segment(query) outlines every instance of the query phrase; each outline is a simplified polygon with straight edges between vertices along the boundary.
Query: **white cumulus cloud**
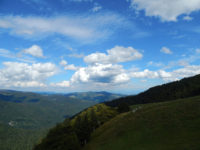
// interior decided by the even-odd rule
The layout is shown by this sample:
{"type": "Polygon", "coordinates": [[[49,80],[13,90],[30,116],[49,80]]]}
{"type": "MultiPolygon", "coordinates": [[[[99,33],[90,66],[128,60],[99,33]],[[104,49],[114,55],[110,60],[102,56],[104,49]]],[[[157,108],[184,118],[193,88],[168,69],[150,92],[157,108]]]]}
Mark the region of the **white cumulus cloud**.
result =
{"type": "Polygon", "coordinates": [[[36,63],[32,64],[16,62],[3,62],[4,68],[0,69],[0,84],[7,87],[43,87],[45,86],[45,82],[47,79],[47,78],[52,76],[56,74],[57,73],[57,69],[55,65],[51,63],[36,63]]]}
{"type": "Polygon", "coordinates": [[[24,53],[27,54],[31,55],[35,57],[43,58],[44,57],[43,54],[43,50],[37,45],[32,45],[31,47],[23,50],[24,53]]]}
{"type": "Polygon", "coordinates": [[[161,18],[162,21],[177,21],[177,17],[181,16],[179,15],[184,15],[184,14],[188,16],[190,14],[195,11],[199,11],[200,9],[200,0],[128,0],[131,1],[131,7],[137,10],[145,10],[146,17],[147,16],[153,16],[161,18]]]}
{"type": "Polygon", "coordinates": [[[130,79],[128,75],[125,71],[121,65],[103,64],[98,64],[90,66],[81,68],[72,76],[71,81],[73,83],[80,82],[85,83],[89,82],[104,83],[116,84],[128,82],[130,79]]]}
{"type": "Polygon", "coordinates": [[[84,56],[84,61],[89,64],[101,63],[104,64],[117,63],[131,61],[141,59],[143,56],[140,52],[132,47],[128,47],[116,46],[114,48],[107,50],[107,54],[103,53],[98,53],[100,52],[93,53],[85,57],[84,56]]]}

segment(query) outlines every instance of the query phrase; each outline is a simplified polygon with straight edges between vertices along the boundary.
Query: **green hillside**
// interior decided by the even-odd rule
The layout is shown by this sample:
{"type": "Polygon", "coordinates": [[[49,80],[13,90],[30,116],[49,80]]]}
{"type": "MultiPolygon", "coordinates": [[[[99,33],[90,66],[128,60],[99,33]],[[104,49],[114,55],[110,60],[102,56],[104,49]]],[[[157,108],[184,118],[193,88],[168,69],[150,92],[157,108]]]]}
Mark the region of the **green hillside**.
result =
{"type": "Polygon", "coordinates": [[[162,150],[200,150],[199,138],[200,139],[200,96],[195,97],[168,102],[135,106],[132,107],[132,111],[125,113],[119,115],[103,125],[99,128],[92,134],[91,141],[87,144],[83,150],[162,150]]]}

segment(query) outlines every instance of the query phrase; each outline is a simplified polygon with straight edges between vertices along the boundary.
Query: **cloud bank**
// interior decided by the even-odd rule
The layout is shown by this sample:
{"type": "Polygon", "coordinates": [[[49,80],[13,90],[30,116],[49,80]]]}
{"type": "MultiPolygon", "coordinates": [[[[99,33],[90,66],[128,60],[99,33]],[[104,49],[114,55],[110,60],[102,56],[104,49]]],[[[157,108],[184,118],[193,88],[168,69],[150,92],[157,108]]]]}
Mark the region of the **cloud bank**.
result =
{"type": "MultiPolygon", "coordinates": [[[[158,17],[163,21],[177,21],[177,19],[180,15],[184,15],[188,16],[190,14],[195,11],[199,11],[200,9],[200,0],[129,0],[131,3],[131,7],[134,9],[139,10],[137,11],[144,10],[146,15],[147,16],[151,16],[158,17]]],[[[187,20],[191,18],[187,17],[186,20],[187,20]]]]}
{"type": "Polygon", "coordinates": [[[5,62],[3,63],[4,67],[3,69],[0,69],[0,84],[5,86],[8,87],[45,87],[47,78],[48,78],[56,74],[57,72],[57,68],[55,64],[49,63],[35,63],[30,65],[26,63],[14,62],[5,62]]]}

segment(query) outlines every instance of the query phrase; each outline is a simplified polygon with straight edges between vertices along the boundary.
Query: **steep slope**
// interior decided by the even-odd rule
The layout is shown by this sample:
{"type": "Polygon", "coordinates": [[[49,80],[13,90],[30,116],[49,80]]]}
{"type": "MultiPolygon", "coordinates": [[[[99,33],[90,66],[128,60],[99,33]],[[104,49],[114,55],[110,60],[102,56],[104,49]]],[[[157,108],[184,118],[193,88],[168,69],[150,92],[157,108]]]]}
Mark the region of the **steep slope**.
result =
{"type": "Polygon", "coordinates": [[[90,142],[82,150],[161,150],[184,150],[182,149],[199,150],[200,148],[199,142],[200,136],[200,126],[199,128],[200,120],[200,96],[195,97],[168,102],[159,103],[134,106],[131,112],[121,114],[106,123],[99,128],[93,133],[90,142]]]}
{"type": "Polygon", "coordinates": [[[33,149],[36,150],[78,150],[82,147],[90,140],[90,136],[93,131],[98,127],[112,118],[118,114],[116,110],[107,106],[103,104],[98,104],[85,110],[81,112],[72,118],[71,119],[67,119],[62,123],[59,124],[55,127],[50,130],[46,137],[42,140],[40,144],[39,144],[33,149]]]}
{"type": "Polygon", "coordinates": [[[200,95],[200,75],[197,75],[192,77],[181,79],[183,80],[173,82],[150,88],[150,89],[137,95],[133,96],[124,97],[114,100],[110,102],[105,102],[106,105],[110,106],[114,106],[114,107],[118,106],[122,103],[126,103],[130,105],[137,104],[141,104],[157,102],[161,102],[173,100],[180,98],[185,98],[193,96],[200,95]]]}

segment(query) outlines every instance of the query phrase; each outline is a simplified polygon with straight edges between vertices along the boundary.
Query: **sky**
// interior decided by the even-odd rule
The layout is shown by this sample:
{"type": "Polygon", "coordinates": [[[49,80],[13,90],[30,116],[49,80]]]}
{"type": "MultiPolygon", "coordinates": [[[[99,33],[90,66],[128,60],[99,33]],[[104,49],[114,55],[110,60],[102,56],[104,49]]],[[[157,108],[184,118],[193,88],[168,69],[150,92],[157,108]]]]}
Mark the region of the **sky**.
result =
{"type": "Polygon", "coordinates": [[[183,78],[193,76],[200,73],[200,0],[130,0],[24,0],[0,0],[0,81],[1,89],[7,89],[27,91],[41,91],[62,92],[66,93],[73,92],[98,91],[106,91],[125,94],[135,94],[145,90],[153,86],[179,80],[183,78]]]}

